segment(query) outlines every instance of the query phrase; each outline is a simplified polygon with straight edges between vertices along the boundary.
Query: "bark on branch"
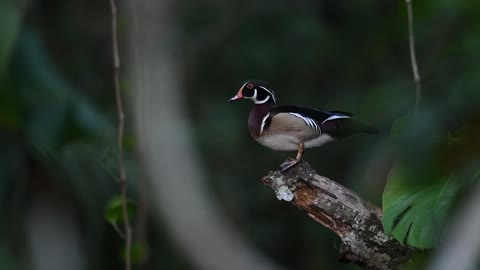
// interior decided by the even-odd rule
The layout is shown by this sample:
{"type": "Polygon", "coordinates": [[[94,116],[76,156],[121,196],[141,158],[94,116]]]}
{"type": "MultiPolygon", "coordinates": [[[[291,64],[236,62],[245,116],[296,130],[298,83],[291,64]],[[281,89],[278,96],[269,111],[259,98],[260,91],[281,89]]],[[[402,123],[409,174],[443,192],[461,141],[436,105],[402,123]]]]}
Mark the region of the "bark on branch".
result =
{"type": "Polygon", "coordinates": [[[385,234],[381,222],[382,210],[378,207],[366,202],[351,190],[325,177],[321,176],[305,162],[302,161],[286,172],[277,171],[271,172],[261,180],[275,192],[278,199],[287,201],[307,212],[308,216],[334,232],[341,238],[342,242],[340,247],[338,259],[344,262],[354,263],[365,269],[395,269],[409,258],[414,249],[406,246],[402,246],[399,242],[385,234]]]}

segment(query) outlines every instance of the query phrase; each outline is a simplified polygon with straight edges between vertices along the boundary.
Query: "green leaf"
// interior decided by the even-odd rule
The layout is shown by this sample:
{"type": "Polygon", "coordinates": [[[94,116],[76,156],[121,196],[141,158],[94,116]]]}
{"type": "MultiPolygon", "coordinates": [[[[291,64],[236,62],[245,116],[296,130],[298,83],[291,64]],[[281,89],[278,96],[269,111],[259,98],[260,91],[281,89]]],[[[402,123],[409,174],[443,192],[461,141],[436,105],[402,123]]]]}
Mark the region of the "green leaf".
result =
{"type": "Polygon", "coordinates": [[[390,172],[383,196],[383,206],[384,214],[382,220],[384,228],[386,233],[391,235],[401,242],[419,248],[429,248],[434,246],[438,240],[441,231],[453,202],[458,192],[465,182],[460,180],[457,175],[453,173],[448,176],[439,179],[433,184],[429,179],[424,186],[411,185],[413,176],[403,164],[397,162],[390,172]]]}
{"type": "MultiPolygon", "coordinates": [[[[120,196],[116,196],[110,200],[107,206],[105,214],[105,219],[113,225],[115,226],[120,222],[124,220],[123,217],[123,202],[121,197],[120,196]]],[[[128,199],[127,200],[127,212],[130,219],[135,213],[136,211],[136,206],[134,202],[128,199]]]]}
{"type": "MultiPolygon", "coordinates": [[[[142,244],[138,242],[134,242],[131,246],[130,254],[131,262],[134,264],[138,264],[146,260],[147,254],[147,248],[145,244],[142,244]]],[[[126,247],[124,247],[121,252],[121,256],[125,261],[126,255],[126,247]]]]}
{"type": "Polygon", "coordinates": [[[25,1],[11,1],[0,1],[0,25],[3,27],[0,27],[0,75],[5,72],[5,68],[10,57],[12,53],[16,40],[18,34],[21,27],[21,22],[24,12],[25,1]]]}
{"type": "MultiPolygon", "coordinates": [[[[395,164],[390,171],[383,195],[383,216],[382,221],[386,233],[392,236],[402,243],[421,248],[429,248],[435,246],[438,241],[451,210],[453,204],[462,193],[477,179],[480,172],[480,163],[476,155],[469,153],[474,144],[465,139],[456,139],[452,140],[452,136],[442,136],[435,134],[428,136],[419,136],[405,139],[405,135],[392,142],[398,143],[396,152],[397,156],[395,164]],[[414,147],[409,146],[415,141],[414,147]]],[[[451,134],[460,134],[457,131],[451,134]]]]}
{"type": "MultiPolygon", "coordinates": [[[[478,177],[478,170],[466,170],[449,173],[450,175],[438,178],[433,181],[430,179],[413,179],[425,184],[419,185],[412,184],[412,178],[416,177],[405,164],[397,162],[390,172],[383,196],[383,208],[384,212],[382,220],[385,232],[393,237],[402,243],[419,248],[430,248],[436,245],[453,203],[464,185],[473,183],[478,177]]],[[[418,175],[428,175],[433,176],[438,174],[423,174],[418,171],[418,175]]]]}

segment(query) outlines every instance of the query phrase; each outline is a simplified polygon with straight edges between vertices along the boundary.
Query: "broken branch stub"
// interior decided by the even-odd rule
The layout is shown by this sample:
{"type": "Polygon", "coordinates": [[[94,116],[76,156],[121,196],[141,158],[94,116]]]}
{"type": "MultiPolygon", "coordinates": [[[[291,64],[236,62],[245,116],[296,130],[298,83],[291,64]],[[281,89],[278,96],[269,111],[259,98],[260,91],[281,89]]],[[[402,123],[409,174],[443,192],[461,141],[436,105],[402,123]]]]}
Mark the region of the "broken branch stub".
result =
{"type": "Polygon", "coordinates": [[[386,235],[381,224],[382,209],[364,200],[351,190],[325,177],[319,175],[308,163],[302,161],[297,165],[285,172],[279,170],[271,172],[261,180],[276,193],[277,199],[289,202],[307,212],[308,216],[337,234],[342,240],[338,260],[345,262],[354,263],[365,269],[397,269],[403,262],[407,261],[414,249],[410,247],[401,245],[398,241],[386,235]]]}

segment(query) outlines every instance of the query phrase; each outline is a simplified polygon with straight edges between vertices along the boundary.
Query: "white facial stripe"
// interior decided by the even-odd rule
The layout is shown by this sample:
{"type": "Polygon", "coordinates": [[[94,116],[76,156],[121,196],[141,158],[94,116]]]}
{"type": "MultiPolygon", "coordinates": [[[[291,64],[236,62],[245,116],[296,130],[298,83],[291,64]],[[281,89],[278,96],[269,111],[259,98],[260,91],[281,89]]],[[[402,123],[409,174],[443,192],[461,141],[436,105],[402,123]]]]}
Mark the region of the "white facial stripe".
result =
{"type": "MultiPolygon", "coordinates": [[[[269,100],[270,96],[267,96],[266,99],[262,100],[264,101],[259,101],[255,99],[254,102],[256,104],[261,104],[265,103],[269,100]]],[[[256,95],[256,92],[255,93],[256,95]]]]}
{"type": "Polygon", "coordinates": [[[245,97],[246,99],[250,99],[256,104],[262,104],[268,101],[270,97],[271,96],[267,96],[264,100],[259,101],[257,98],[257,91],[258,90],[254,89],[254,93],[252,97],[245,97]]]}
{"type": "Polygon", "coordinates": [[[262,86],[257,86],[260,88],[266,91],[272,95],[273,97],[273,95],[272,91],[267,88],[262,86]]]}
{"type": "Polygon", "coordinates": [[[270,113],[266,113],[268,114],[263,118],[261,125],[260,131],[260,135],[263,133],[266,122],[266,121],[270,115],[270,113]]]}
{"type": "Polygon", "coordinates": [[[247,83],[248,85],[248,82],[246,82],[239,88],[242,89],[244,88],[247,83]]]}
{"type": "Polygon", "coordinates": [[[333,115],[329,117],[322,122],[323,125],[325,122],[337,119],[348,118],[350,118],[350,116],[344,115],[333,115]]]}
{"type": "Polygon", "coordinates": [[[276,99],[275,96],[271,90],[267,89],[268,88],[261,86],[257,86],[260,88],[266,91],[272,96],[274,103],[276,103],[276,99]]]}
{"type": "Polygon", "coordinates": [[[299,118],[301,119],[310,127],[317,130],[320,130],[320,128],[317,122],[313,119],[302,115],[297,113],[289,113],[289,114],[299,118]]]}
{"type": "Polygon", "coordinates": [[[255,88],[254,93],[255,94],[251,97],[249,99],[253,100],[256,104],[257,100],[257,91],[255,88]]]}

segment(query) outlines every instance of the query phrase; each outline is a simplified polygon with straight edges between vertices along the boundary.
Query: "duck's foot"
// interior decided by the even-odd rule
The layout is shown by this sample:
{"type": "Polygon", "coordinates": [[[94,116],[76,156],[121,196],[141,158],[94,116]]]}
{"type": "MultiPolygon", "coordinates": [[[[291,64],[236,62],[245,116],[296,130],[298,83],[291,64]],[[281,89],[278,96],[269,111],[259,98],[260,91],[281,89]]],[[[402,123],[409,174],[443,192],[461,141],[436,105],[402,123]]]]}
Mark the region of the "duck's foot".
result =
{"type": "Polygon", "coordinates": [[[280,165],[281,171],[285,171],[297,164],[301,159],[297,159],[289,158],[288,160],[284,162],[280,165]]]}

